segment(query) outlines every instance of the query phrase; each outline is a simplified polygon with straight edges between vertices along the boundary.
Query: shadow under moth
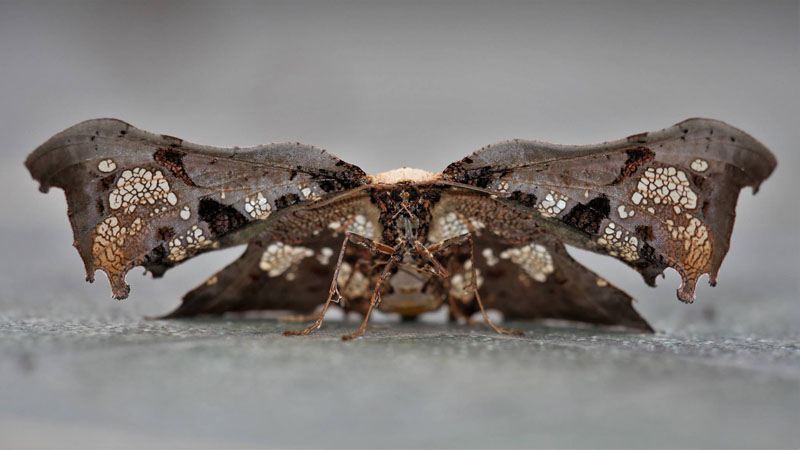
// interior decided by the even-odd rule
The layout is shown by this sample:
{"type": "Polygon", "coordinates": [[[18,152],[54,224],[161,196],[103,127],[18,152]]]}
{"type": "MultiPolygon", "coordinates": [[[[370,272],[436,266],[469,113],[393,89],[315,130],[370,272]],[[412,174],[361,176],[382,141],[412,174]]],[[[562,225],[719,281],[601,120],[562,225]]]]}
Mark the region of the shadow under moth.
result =
{"type": "Polygon", "coordinates": [[[243,256],[185,295],[182,304],[165,318],[255,310],[288,310],[305,315],[324,305],[309,328],[284,334],[307,334],[320,326],[331,303],[365,315],[361,327],[344,340],[363,334],[373,308],[410,318],[447,306],[452,318],[465,318],[480,311],[487,323],[500,333],[519,333],[493,324],[485,309],[499,310],[507,319],[559,319],[653,331],[632,306],[632,298],[571,258],[565,244],[614,257],[639,272],[650,286],[667,267],[676,270],[683,280],[676,294],[682,302],[693,302],[697,279],[706,273],[712,286],[728,248],[740,189],[749,185],[756,191],[777,165],[769,149],[744,132],[717,120],[690,119],[662,130],[595,145],[572,146],[517,139],[489,145],[435,173],[405,167],[373,176],[317,147],[285,142],[248,148],[218,148],[193,144],[170,136],[149,133],[113,118],[84,121],[58,134],[36,149],[24,163],[45,193],[52,185],[65,190],[75,246],[84,262],[89,282],[97,269],[106,273],[115,299],[128,297],[127,272],[137,265],[159,278],[169,269],[202,253],[247,243],[243,256]]]}

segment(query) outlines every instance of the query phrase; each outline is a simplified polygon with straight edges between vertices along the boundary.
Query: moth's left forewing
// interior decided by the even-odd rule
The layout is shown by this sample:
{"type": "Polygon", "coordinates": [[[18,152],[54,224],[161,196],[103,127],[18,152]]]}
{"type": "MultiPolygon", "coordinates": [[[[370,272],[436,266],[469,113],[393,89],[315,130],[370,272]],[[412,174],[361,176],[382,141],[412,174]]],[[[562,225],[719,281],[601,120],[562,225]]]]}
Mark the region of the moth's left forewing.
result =
{"type": "Polygon", "coordinates": [[[566,146],[527,141],[512,141],[485,148],[450,166],[444,172],[444,179],[485,189],[503,201],[533,213],[537,218],[536,223],[570,244],[616,257],[637,269],[651,285],[666,267],[676,268],[684,281],[677,294],[682,301],[693,301],[695,283],[702,274],[709,274],[712,284],[728,248],[739,191],[745,186],[757,188],[776,166],[775,159],[767,149],[750,136],[721,122],[704,119],[691,119],[655,133],[644,133],[620,140],[592,146],[566,146]]]}
{"type": "MultiPolygon", "coordinates": [[[[107,273],[115,298],[125,298],[129,292],[124,276],[134,266],[143,266],[158,276],[169,268],[205,251],[245,242],[291,210],[320,201],[366,183],[365,172],[317,148],[294,143],[276,144],[247,148],[217,148],[193,144],[173,137],[146,132],[116,119],[98,119],[80,123],[56,135],[33,152],[26,161],[26,166],[45,192],[51,185],[64,189],[77,248],[84,262],[89,280],[93,279],[95,269],[107,273]]],[[[316,231],[304,226],[293,231],[297,240],[316,231]]]]}

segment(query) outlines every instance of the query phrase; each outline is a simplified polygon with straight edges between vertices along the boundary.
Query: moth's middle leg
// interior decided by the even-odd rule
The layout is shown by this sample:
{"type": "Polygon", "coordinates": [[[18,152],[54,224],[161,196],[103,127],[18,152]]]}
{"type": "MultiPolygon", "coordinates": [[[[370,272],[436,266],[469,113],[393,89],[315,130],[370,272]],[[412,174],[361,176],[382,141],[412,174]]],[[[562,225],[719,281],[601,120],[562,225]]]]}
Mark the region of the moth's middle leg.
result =
{"type": "Polygon", "coordinates": [[[473,238],[471,233],[466,233],[430,246],[425,248],[427,254],[430,258],[438,263],[435,258],[435,254],[440,254],[449,249],[467,243],[469,244],[471,269],[471,287],[485,322],[500,334],[508,334],[521,335],[525,333],[520,330],[506,329],[495,324],[489,317],[485,309],[478,291],[476,263],[474,255],[474,245],[473,238]]]}
{"type": "Polygon", "coordinates": [[[331,302],[338,302],[342,297],[338,288],[338,277],[348,243],[352,243],[366,248],[374,253],[387,255],[391,255],[395,252],[393,248],[373,241],[366,237],[347,231],[339,253],[333,277],[329,291],[329,295],[324,305],[315,322],[305,329],[297,330],[287,330],[283,332],[283,336],[306,335],[320,327],[331,302]]]}

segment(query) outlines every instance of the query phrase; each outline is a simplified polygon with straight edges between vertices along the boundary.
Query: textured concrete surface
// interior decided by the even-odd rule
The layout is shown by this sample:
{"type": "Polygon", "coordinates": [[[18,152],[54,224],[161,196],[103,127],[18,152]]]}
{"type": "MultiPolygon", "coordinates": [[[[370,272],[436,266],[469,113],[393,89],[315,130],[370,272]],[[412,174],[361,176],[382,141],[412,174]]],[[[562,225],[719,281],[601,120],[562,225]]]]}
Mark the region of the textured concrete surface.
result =
{"type": "Polygon", "coordinates": [[[133,447],[149,446],[238,447],[781,447],[796,448],[800,440],[800,340],[791,317],[771,335],[757,327],[745,332],[716,330],[709,322],[697,332],[661,332],[654,335],[520,323],[509,324],[528,331],[524,337],[502,337],[481,326],[446,325],[441,323],[402,324],[386,319],[372,324],[367,335],[353,342],[340,342],[339,335],[358,326],[356,321],[331,321],[309,338],[285,338],[279,331],[296,325],[279,323],[272,319],[206,319],[175,321],[144,321],[133,302],[86,301],[77,304],[68,292],[61,292],[61,304],[24,308],[3,303],[0,330],[0,446],[133,447]]]}

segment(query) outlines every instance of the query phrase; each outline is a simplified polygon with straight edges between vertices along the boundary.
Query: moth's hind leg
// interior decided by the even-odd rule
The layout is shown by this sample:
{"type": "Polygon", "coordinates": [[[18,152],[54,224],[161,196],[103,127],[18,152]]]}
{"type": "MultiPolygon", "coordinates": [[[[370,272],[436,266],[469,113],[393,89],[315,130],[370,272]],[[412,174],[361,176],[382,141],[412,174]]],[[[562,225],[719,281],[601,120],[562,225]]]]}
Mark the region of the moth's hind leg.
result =
{"type": "Polygon", "coordinates": [[[332,302],[339,302],[342,297],[338,288],[338,280],[339,272],[343,262],[343,258],[349,242],[366,248],[374,253],[391,255],[394,252],[392,248],[373,241],[363,236],[358,235],[347,231],[341,247],[329,291],[329,295],[321,311],[316,318],[315,322],[305,329],[297,330],[288,330],[283,332],[283,336],[306,335],[316,329],[320,328],[325,315],[332,302]]]}
{"type": "MultiPolygon", "coordinates": [[[[523,335],[525,333],[520,330],[507,329],[499,326],[494,323],[487,314],[478,291],[476,262],[474,255],[474,245],[473,238],[471,233],[467,233],[430,246],[426,248],[432,258],[434,255],[442,253],[450,248],[468,243],[470,252],[471,276],[470,286],[473,292],[483,317],[484,321],[496,331],[501,334],[523,335]]],[[[452,300],[450,304],[452,310],[457,316],[460,311],[454,310],[452,300]]]]}
{"type": "Polygon", "coordinates": [[[372,296],[371,295],[369,306],[364,316],[362,324],[358,330],[350,334],[341,336],[341,340],[350,340],[355,338],[364,333],[372,311],[380,302],[380,289],[383,282],[391,275],[391,271],[397,263],[399,259],[399,254],[396,253],[392,255],[382,271],[376,283],[372,296]]]}

